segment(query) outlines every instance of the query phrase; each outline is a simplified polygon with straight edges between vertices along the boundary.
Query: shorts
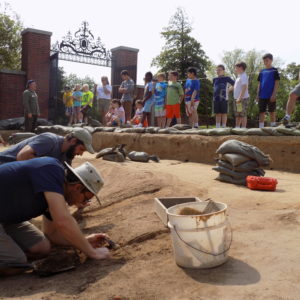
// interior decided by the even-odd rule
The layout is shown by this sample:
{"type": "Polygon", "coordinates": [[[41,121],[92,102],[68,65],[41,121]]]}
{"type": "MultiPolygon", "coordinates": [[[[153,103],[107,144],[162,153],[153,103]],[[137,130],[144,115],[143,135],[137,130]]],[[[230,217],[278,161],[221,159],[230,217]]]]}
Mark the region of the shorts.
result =
{"type": "Polygon", "coordinates": [[[178,103],[179,104],[167,105],[166,106],[166,117],[169,119],[173,119],[173,117],[177,118],[177,119],[181,118],[180,111],[180,104],[178,103]]]}
{"type": "Polygon", "coordinates": [[[296,94],[298,97],[299,100],[300,96],[300,82],[299,84],[295,86],[295,88],[290,92],[296,94]]]}
{"type": "Polygon", "coordinates": [[[26,251],[41,241],[45,239],[45,237],[43,233],[31,223],[26,221],[21,223],[15,224],[4,224],[0,223],[0,262],[19,263],[26,263],[27,259],[24,251],[26,251]]]}
{"type": "Polygon", "coordinates": [[[214,114],[227,114],[228,112],[228,101],[215,101],[213,102],[214,110],[214,114]]]}
{"type": "Polygon", "coordinates": [[[85,106],[81,106],[81,110],[79,110],[83,113],[82,114],[87,116],[87,114],[88,116],[91,110],[91,106],[89,105],[83,105],[85,106]]]}
{"type": "Polygon", "coordinates": [[[235,117],[243,117],[247,116],[247,112],[248,106],[249,98],[245,98],[241,100],[242,106],[242,110],[241,112],[237,112],[236,101],[234,101],[233,109],[234,111],[235,117]]]}
{"type": "Polygon", "coordinates": [[[96,100],[98,101],[98,107],[100,115],[105,114],[108,112],[110,104],[111,101],[108,99],[104,99],[100,98],[96,100]]]}
{"type": "Polygon", "coordinates": [[[155,105],[155,117],[165,117],[166,115],[166,111],[164,105],[155,105]]]}
{"type": "Polygon", "coordinates": [[[144,103],[144,105],[143,112],[147,113],[151,113],[152,109],[153,104],[154,106],[154,101],[148,100],[144,103]]]}
{"type": "Polygon", "coordinates": [[[80,114],[81,106],[74,106],[73,108],[73,112],[76,116],[79,112],[80,114]]]}
{"type": "Polygon", "coordinates": [[[73,113],[73,106],[69,107],[66,107],[65,113],[68,115],[72,115],[73,113]]]}
{"type": "Polygon", "coordinates": [[[261,113],[265,113],[267,110],[268,108],[268,112],[274,112],[276,109],[276,100],[275,102],[271,102],[270,99],[259,99],[258,105],[259,107],[259,112],[261,113]]]}
{"type": "Polygon", "coordinates": [[[186,102],[185,103],[185,108],[187,116],[190,117],[192,115],[193,111],[197,111],[198,105],[199,105],[199,101],[194,101],[194,105],[192,106],[191,104],[193,103],[190,101],[186,102]]]}

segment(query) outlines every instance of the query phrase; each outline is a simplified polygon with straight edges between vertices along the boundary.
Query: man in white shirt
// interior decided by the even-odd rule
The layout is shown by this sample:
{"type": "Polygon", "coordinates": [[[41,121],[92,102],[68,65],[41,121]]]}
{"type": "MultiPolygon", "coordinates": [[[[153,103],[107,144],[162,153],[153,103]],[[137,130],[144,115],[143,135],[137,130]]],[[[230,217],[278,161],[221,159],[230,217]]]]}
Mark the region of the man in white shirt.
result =
{"type": "Polygon", "coordinates": [[[101,83],[100,85],[95,87],[96,91],[97,99],[97,103],[100,116],[100,120],[103,125],[107,125],[106,124],[105,116],[109,109],[110,104],[111,102],[112,88],[109,84],[108,77],[102,75],[101,80],[102,85],[101,83]]]}

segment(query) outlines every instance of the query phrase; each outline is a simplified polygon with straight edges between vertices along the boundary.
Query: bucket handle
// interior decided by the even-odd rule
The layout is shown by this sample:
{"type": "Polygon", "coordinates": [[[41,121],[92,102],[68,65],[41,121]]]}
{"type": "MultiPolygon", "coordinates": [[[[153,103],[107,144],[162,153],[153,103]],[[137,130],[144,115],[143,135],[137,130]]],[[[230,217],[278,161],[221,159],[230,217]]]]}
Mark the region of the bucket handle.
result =
{"type": "Polygon", "coordinates": [[[233,233],[231,225],[229,221],[226,222],[229,227],[230,231],[230,239],[229,246],[223,251],[217,254],[207,251],[199,249],[196,248],[191,245],[182,239],[177,230],[175,225],[173,225],[175,231],[178,237],[184,244],[193,249],[200,252],[210,255],[214,256],[218,256],[223,254],[227,252],[228,252],[231,247],[231,246],[233,239],[233,233]]]}

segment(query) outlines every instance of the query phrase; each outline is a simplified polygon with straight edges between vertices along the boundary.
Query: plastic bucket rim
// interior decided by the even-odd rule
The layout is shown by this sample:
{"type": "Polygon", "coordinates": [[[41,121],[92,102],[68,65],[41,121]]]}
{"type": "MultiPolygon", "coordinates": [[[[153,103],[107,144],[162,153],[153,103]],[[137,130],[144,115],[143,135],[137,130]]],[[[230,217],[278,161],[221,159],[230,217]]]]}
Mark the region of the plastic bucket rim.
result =
{"type": "Polygon", "coordinates": [[[219,211],[206,214],[196,215],[180,215],[172,213],[169,212],[169,209],[173,208],[175,206],[183,206],[189,204],[195,204],[204,203],[206,202],[201,202],[197,203],[193,202],[189,202],[185,203],[179,204],[169,207],[166,212],[168,216],[185,217],[195,217],[199,216],[203,217],[215,214],[218,214],[223,212],[227,210],[228,207],[226,203],[220,202],[214,202],[217,204],[219,203],[224,205],[225,207],[219,211]]]}

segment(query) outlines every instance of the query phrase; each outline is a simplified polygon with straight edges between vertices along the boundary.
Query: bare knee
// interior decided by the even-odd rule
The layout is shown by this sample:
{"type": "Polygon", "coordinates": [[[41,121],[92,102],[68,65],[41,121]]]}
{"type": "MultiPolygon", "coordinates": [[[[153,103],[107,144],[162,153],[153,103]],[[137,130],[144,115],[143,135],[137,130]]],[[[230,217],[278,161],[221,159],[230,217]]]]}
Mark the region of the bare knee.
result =
{"type": "Polygon", "coordinates": [[[31,248],[28,249],[28,252],[31,254],[38,255],[42,255],[44,256],[49,254],[51,250],[51,245],[48,239],[46,238],[44,239],[31,247],[31,248]]]}

